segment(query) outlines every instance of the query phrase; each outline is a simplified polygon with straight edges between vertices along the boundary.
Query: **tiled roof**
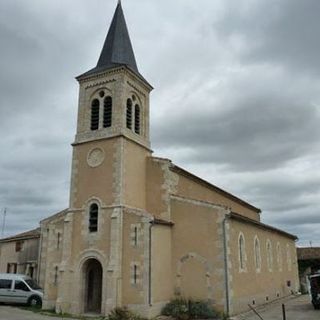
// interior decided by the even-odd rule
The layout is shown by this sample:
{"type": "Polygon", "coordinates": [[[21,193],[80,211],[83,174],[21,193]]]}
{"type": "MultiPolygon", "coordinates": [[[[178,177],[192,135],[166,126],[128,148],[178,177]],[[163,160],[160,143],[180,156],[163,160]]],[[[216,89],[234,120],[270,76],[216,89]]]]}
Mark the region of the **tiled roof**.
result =
{"type": "Polygon", "coordinates": [[[40,228],[38,228],[25,232],[12,236],[6,238],[0,239],[0,243],[3,242],[7,242],[20,240],[24,240],[33,238],[37,238],[40,237],[40,228]]]}

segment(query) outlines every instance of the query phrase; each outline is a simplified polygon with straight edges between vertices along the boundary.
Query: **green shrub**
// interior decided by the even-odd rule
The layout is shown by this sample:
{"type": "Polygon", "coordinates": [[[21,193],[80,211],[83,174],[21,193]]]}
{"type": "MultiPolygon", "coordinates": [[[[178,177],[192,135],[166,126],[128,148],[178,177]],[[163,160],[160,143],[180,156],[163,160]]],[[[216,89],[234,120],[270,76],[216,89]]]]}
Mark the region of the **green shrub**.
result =
{"type": "Polygon", "coordinates": [[[107,320],[145,320],[145,319],[128,310],[127,308],[114,308],[110,313],[107,318],[107,320]]]}
{"type": "Polygon", "coordinates": [[[188,305],[188,301],[183,299],[174,299],[165,306],[162,311],[162,314],[166,316],[171,316],[177,319],[182,320],[189,319],[188,305]]]}
{"type": "Polygon", "coordinates": [[[162,313],[164,315],[173,317],[179,320],[196,319],[219,319],[219,313],[212,308],[208,302],[204,301],[198,301],[179,299],[175,299],[170,302],[163,308],[162,313]]]}

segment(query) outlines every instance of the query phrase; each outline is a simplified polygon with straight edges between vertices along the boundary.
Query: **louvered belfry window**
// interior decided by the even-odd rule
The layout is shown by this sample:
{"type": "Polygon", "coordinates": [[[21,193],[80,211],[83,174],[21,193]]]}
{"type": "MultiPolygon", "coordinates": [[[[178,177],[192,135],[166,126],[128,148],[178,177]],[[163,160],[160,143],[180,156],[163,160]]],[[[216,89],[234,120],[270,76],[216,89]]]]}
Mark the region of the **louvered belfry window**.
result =
{"type": "Polygon", "coordinates": [[[97,232],[98,230],[98,214],[99,210],[98,205],[94,203],[95,204],[91,204],[89,214],[89,231],[92,232],[97,232]]]}
{"type": "Polygon", "coordinates": [[[103,124],[104,128],[111,127],[112,125],[112,98],[109,96],[107,96],[104,100],[104,119],[103,124]]]}
{"type": "Polygon", "coordinates": [[[128,99],[127,102],[126,120],[126,125],[128,129],[132,129],[132,100],[130,99],[128,99]]]}
{"type": "Polygon", "coordinates": [[[135,133],[140,134],[140,109],[139,105],[135,105],[135,125],[134,127],[135,133]]]}
{"type": "Polygon", "coordinates": [[[94,99],[92,102],[91,109],[91,130],[98,130],[99,126],[99,112],[100,104],[98,99],[94,99]]]}

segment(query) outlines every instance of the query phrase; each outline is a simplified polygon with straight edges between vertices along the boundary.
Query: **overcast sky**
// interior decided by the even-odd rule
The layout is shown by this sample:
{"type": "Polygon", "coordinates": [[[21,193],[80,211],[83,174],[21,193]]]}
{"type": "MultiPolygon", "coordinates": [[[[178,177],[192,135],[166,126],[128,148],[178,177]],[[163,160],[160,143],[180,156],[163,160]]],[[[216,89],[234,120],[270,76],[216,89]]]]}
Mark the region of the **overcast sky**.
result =
{"type": "MultiPolygon", "coordinates": [[[[262,221],[297,235],[300,239],[299,245],[320,244],[320,41],[320,0],[160,0],[123,0],[123,6],[140,73],[155,87],[151,97],[151,138],[154,155],[170,158],[177,164],[262,209],[262,221]]],[[[77,109],[78,85],[74,77],[90,69],[96,65],[116,4],[116,0],[1,0],[0,5],[0,147],[0,209],[7,207],[5,236],[39,226],[38,221],[68,206],[72,143],[74,139],[77,109]]]]}

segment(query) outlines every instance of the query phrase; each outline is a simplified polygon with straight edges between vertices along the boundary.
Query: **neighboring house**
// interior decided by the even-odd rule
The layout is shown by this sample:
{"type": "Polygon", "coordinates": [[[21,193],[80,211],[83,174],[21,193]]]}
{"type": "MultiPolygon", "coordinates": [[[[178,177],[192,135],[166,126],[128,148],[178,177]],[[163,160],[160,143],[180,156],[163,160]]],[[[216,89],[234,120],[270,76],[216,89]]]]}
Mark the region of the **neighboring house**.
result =
{"type": "Polygon", "coordinates": [[[304,248],[297,248],[297,252],[299,269],[299,276],[300,280],[301,290],[303,293],[307,293],[308,291],[307,277],[312,274],[314,274],[320,272],[320,247],[306,247],[304,248]]]}
{"type": "Polygon", "coordinates": [[[4,239],[0,239],[0,273],[15,273],[24,274],[28,275],[34,279],[37,279],[38,264],[39,246],[40,232],[40,228],[38,228],[33,230],[26,232],[10,237],[4,239]]]}
{"type": "Polygon", "coordinates": [[[77,130],[73,148],[70,201],[69,208],[41,222],[40,283],[45,289],[44,308],[54,308],[58,311],[75,314],[94,313],[106,315],[115,306],[126,306],[149,317],[159,314],[162,307],[171,299],[178,297],[208,300],[221,310],[233,314],[246,310],[249,304],[258,305],[298,292],[299,284],[295,242],[295,236],[262,223],[260,219],[261,210],[252,205],[173,164],[170,160],[152,156],[149,129],[149,97],[152,87],[138,71],[120,1],[119,2],[97,65],[95,68],[78,77],[80,88],[77,130]]]}

